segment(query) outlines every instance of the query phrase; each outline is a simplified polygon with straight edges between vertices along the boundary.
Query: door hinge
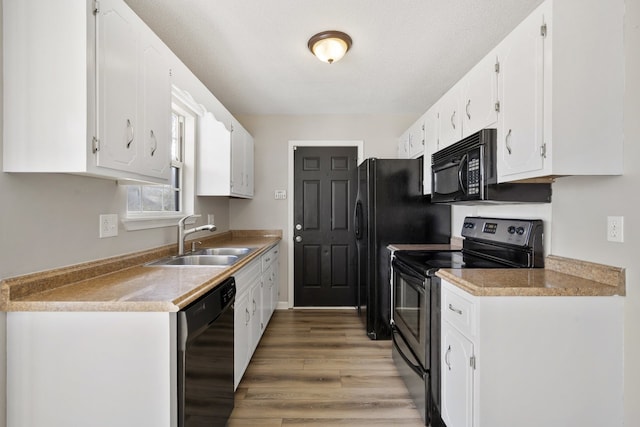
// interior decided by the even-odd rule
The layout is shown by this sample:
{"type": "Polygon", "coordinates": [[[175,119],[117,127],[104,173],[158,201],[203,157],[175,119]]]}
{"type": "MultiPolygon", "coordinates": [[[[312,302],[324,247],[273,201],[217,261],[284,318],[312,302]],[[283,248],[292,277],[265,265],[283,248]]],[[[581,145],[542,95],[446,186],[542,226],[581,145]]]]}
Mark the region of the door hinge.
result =
{"type": "Polygon", "coordinates": [[[540,28],[540,33],[542,37],[546,37],[547,35],[547,25],[545,22],[540,28]]]}
{"type": "Polygon", "coordinates": [[[495,66],[495,72],[498,73],[500,72],[500,65],[499,61],[496,61],[495,66]]]}
{"type": "Polygon", "coordinates": [[[540,153],[541,157],[546,158],[546,143],[543,143],[540,148],[540,153]]]}
{"type": "Polygon", "coordinates": [[[99,151],[100,149],[100,140],[96,137],[94,136],[92,139],[92,152],[95,153],[99,151]]]}
{"type": "Polygon", "coordinates": [[[476,359],[475,355],[472,355],[470,358],[470,367],[475,370],[476,368],[476,359]]]}
{"type": "Polygon", "coordinates": [[[494,104],[494,108],[496,112],[500,112],[500,101],[498,101],[494,104]]]}
{"type": "Polygon", "coordinates": [[[96,15],[100,13],[100,3],[98,0],[94,0],[93,5],[93,14],[96,15]]]}

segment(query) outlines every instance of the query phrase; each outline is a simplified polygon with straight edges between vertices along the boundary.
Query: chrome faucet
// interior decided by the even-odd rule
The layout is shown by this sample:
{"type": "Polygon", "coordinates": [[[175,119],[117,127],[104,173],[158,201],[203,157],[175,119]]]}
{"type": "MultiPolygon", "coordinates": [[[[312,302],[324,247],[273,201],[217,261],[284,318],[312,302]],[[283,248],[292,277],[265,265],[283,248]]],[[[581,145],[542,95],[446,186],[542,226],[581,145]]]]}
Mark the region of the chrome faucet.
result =
{"type": "Polygon", "coordinates": [[[185,237],[190,234],[201,231],[210,231],[212,232],[216,230],[216,226],[212,224],[208,224],[201,226],[188,229],[185,229],[185,223],[187,219],[192,218],[197,218],[201,215],[187,215],[179,220],[178,225],[178,256],[184,255],[184,245],[185,237]]]}

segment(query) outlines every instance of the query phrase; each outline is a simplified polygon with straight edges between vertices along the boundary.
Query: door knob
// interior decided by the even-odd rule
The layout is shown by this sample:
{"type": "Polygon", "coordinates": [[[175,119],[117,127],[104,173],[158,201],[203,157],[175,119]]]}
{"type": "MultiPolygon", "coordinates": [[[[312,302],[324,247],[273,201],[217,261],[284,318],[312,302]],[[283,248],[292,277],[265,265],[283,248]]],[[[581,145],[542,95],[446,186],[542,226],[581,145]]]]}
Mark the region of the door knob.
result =
{"type": "Polygon", "coordinates": [[[302,230],[302,225],[300,224],[296,224],[295,229],[299,231],[302,230]]]}
{"type": "Polygon", "coordinates": [[[296,236],[295,239],[296,242],[298,243],[302,242],[302,237],[300,236],[296,236]]]}

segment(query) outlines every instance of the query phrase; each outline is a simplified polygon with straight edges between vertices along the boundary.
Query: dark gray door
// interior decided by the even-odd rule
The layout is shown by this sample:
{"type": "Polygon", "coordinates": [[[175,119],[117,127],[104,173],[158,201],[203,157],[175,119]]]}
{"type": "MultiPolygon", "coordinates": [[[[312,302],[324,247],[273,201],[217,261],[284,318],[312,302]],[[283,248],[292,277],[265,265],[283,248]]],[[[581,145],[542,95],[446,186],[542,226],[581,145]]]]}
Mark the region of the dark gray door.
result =
{"type": "Polygon", "coordinates": [[[352,220],[357,188],[357,147],[296,147],[294,154],[294,306],[356,306],[356,251],[352,220]]]}

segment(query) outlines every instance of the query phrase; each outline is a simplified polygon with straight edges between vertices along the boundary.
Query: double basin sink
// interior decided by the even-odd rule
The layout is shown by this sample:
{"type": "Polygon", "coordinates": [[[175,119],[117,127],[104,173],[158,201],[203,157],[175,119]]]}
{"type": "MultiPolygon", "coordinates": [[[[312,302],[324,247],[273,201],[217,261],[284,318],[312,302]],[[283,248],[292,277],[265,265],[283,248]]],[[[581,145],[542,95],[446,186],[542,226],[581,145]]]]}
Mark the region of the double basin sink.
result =
{"type": "Polygon", "coordinates": [[[243,248],[222,247],[220,248],[207,248],[198,250],[185,255],[164,258],[145,264],[148,266],[216,266],[225,267],[230,266],[254,250],[253,248],[241,247],[243,248]]]}

